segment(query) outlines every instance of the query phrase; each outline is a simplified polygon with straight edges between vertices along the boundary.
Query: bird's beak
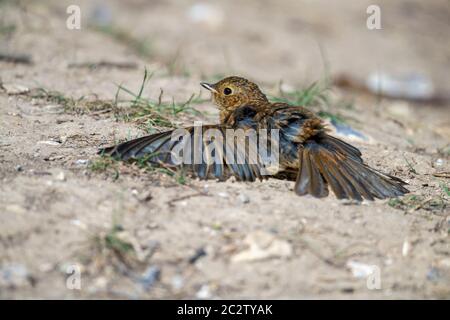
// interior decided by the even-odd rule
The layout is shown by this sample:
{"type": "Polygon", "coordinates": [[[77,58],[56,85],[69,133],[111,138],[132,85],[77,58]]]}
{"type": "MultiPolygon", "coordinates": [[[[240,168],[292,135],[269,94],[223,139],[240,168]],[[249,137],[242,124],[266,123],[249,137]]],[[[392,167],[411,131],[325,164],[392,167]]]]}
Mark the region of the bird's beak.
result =
{"type": "Polygon", "coordinates": [[[218,92],[212,85],[204,82],[201,82],[200,85],[206,89],[212,92],[217,94],[218,92]]]}

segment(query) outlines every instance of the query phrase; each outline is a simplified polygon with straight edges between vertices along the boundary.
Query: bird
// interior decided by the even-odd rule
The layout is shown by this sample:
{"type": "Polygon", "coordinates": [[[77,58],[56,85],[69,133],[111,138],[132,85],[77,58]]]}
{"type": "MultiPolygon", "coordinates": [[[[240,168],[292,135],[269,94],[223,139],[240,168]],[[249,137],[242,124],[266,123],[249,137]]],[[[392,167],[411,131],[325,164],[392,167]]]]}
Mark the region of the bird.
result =
{"type": "Polygon", "coordinates": [[[407,183],[396,177],[371,167],[364,162],[359,149],[340,139],[330,135],[325,123],[313,112],[302,106],[296,106],[280,102],[271,102],[256,84],[240,76],[229,76],[213,84],[202,82],[201,86],[210,92],[213,102],[218,106],[220,122],[216,124],[186,127],[145,136],[110,147],[100,149],[99,153],[109,155],[119,160],[144,159],[152,164],[187,169],[192,176],[202,179],[226,180],[233,176],[239,181],[248,181],[263,180],[270,177],[295,181],[294,188],[295,193],[300,196],[309,195],[318,198],[327,197],[331,188],[337,199],[352,199],[357,201],[392,198],[402,196],[410,191],[404,187],[407,183]],[[248,156],[255,147],[234,148],[243,137],[226,136],[230,130],[239,131],[244,134],[244,140],[250,131],[258,142],[263,140],[263,131],[267,133],[267,146],[273,147],[277,152],[276,170],[272,170],[271,158],[257,151],[251,162],[248,156]],[[185,161],[175,161],[173,156],[175,149],[181,149],[182,140],[181,136],[193,140],[183,152],[185,161]],[[205,157],[194,159],[195,151],[193,145],[200,150],[215,149],[205,157]],[[235,152],[229,157],[225,152],[228,146],[235,152]],[[219,147],[212,148],[211,144],[219,142],[219,147]],[[277,132],[276,140],[271,134],[277,132]],[[207,134],[213,130],[214,135],[207,134]]]}

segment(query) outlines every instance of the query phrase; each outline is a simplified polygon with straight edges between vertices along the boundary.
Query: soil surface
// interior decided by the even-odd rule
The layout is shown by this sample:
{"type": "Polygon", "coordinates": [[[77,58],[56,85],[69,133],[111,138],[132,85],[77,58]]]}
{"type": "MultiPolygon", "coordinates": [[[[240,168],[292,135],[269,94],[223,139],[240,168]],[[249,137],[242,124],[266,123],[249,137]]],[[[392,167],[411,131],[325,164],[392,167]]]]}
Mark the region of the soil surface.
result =
{"type": "Polygon", "coordinates": [[[361,149],[366,163],[409,182],[410,194],[400,199],[358,203],[338,200],[332,195],[324,199],[295,196],[292,182],[273,179],[256,183],[203,181],[134,164],[120,163],[98,157],[97,148],[153,132],[165,130],[167,126],[124,116],[114,101],[121,100],[125,110],[134,98],[122,89],[116,97],[119,84],[138,94],[145,68],[152,74],[141,95],[157,102],[162,89],[162,105],[169,109],[173,98],[177,107],[196,95],[187,105],[200,112],[166,113],[173,127],[190,126],[194,120],[217,123],[218,113],[199,83],[235,74],[250,78],[272,96],[303,89],[326,74],[333,78],[343,74],[363,82],[371,72],[380,71],[394,75],[421,73],[433,82],[436,92],[446,95],[450,87],[450,6],[448,1],[380,1],[382,30],[368,30],[366,25],[368,1],[246,1],[197,2],[193,1],[54,1],[0,1],[0,52],[12,55],[25,54],[31,56],[31,64],[0,60],[0,210],[0,298],[193,298],[382,299],[450,298],[450,233],[449,202],[450,102],[437,104],[386,99],[363,91],[332,87],[328,93],[330,102],[321,107],[364,135],[365,139],[340,136],[361,149]],[[81,7],[81,30],[68,30],[66,8],[73,3],[81,7]]]}

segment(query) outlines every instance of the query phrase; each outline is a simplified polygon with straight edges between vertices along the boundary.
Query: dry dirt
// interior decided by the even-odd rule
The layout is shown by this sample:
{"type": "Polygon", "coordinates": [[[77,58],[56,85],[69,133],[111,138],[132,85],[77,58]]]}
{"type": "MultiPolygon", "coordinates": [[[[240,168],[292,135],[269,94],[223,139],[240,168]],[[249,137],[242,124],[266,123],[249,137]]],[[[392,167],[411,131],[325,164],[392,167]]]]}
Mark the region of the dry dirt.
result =
{"type": "MultiPolygon", "coordinates": [[[[28,87],[32,92],[15,95],[0,90],[0,298],[335,298],[339,299],[450,298],[450,233],[448,177],[432,175],[450,171],[449,157],[450,129],[449,103],[440,106],[381,99],[354,91],[332,90],[332,101],[351,101],[350,109],[333,103],[329,111],[343,116],[351,126],[371,138],[367,141],[350,141],[361,149],[365,160],[371,165],[408,181],[411,195],[402,200],[355,203],[339,201],[332,196],[322,200],[294,195],[293,183],[273,179],[255,183],[200,181],[139,169],[137,165],[113,163],[104,170],[92,166],[103,164],[96,154],[98,147],[147,133],[134,122],[126,122],[107,109],[83,112],[70,110],[70,100],[36,98],[37,88],[60,92],[64,97],[113,100],[119,83],[138,92],[145,65],[153,74],[142,95],[156,100],[162,87],[165,101],[186,101],[192,94],[201,92],[199,82],[231,74],[243,75],[261,84],[264,90],[276,96],[280,79],[287,88],[302,88],[324,76],[324,58],[332,76],[343,72],[362,80],[375,69],[393,73],[420,72],[431,78],[440,92],[449,92],[450,38],[450,9],[447,1],[381,1],[383,30],[369,31],[365,26],[367,1],[282,1],[223,1],[216,4],[218,11],[213,21],[195,22],[187,15],[194,1],[130,1],[0,1],[0,51],[30,54],[33,65],[0,62],[0,77],[3,84],[28,87]],[[66,6],[79,3],[82,15],[81,31],[66,29],[66,6]],[[68,67],[73,64],[102,62],[135,62],[136,68],[99,67],[94,69],[68,67]],[[96,4],[109,8],[114,31],[98,31],[88,22],[93,19],[108,19],[109,14],[94,8],[96,4]],[[248,243],[262,245],[269,257],[248,262],[245,257],[248,243]],[[81,291],[67,287],[70,266],[81,272],[81,291]],[[366,284],[369,272],[379,271],[380,289],[366,284]]],[[[191,125],[194,118],[216,123],[217,112],[208,100],[194,105],[203,114],[182,113],[172,119],[177,126],[191,125]]]]}

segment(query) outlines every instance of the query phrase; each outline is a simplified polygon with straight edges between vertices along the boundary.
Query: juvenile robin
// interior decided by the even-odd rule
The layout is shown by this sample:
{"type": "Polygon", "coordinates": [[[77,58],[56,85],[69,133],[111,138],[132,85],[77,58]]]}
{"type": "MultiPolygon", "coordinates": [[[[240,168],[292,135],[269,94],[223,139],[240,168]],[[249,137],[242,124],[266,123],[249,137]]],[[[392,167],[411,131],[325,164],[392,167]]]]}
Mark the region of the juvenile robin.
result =
{"type": "MultiPolygon", "coordinates": [[[[295,181],[294,191],[299,195],[309,194],[319,198],[328,196],[330,187],[338,199],[349,198],[360,201],[364,198],[370,200],[401,196],[409,192],[403,185],[407,184],[400,179],[372,168],[363,162],[360,151],[355,147],[328,134],[323,122],[312,112],[301,106],[294,106],[284,103],[271,103],[257,85],[241,77],[231,76],[214,84],[200,83],[203,87],[211,92],[213,100],[220,110],[220,124],[201,126],[201,133],[213,129],[223,134],[223,145],[228,146],[236,141],[227,141],[226,131],[230,129],[259,132],[263,129],[267,130],[269,142],[277,146],[279,157],[278,171],[271,176],[295,181]],[[271,130],[278,130],[277,142],[271,140],[271,130]]],[[[154,164],[188,168],[192,175],[205,179],[212,178],[224,180],[233,175],[240,181],[252,181],[269,177],[260,173],[264,165],[259,154],[256,162],[248,160],[248,148],[237,148],[235,158],[226,157],[224,149],[216,151],[215,156],[220,158],[220,162],[205,161],[176,164],[171,155],[180,142],[172,137],[174,130],[134,139],[99,151],[122,160],[137,158],[144,158],[154,164]],[[243,161],[232,161],[238,159],[243,161]]],[[[188,127],[186,133],[195,139],[196,127],[188,127]]],[[[203,139],[201,143],[206,149],[211,140],[203,139]]]]}

